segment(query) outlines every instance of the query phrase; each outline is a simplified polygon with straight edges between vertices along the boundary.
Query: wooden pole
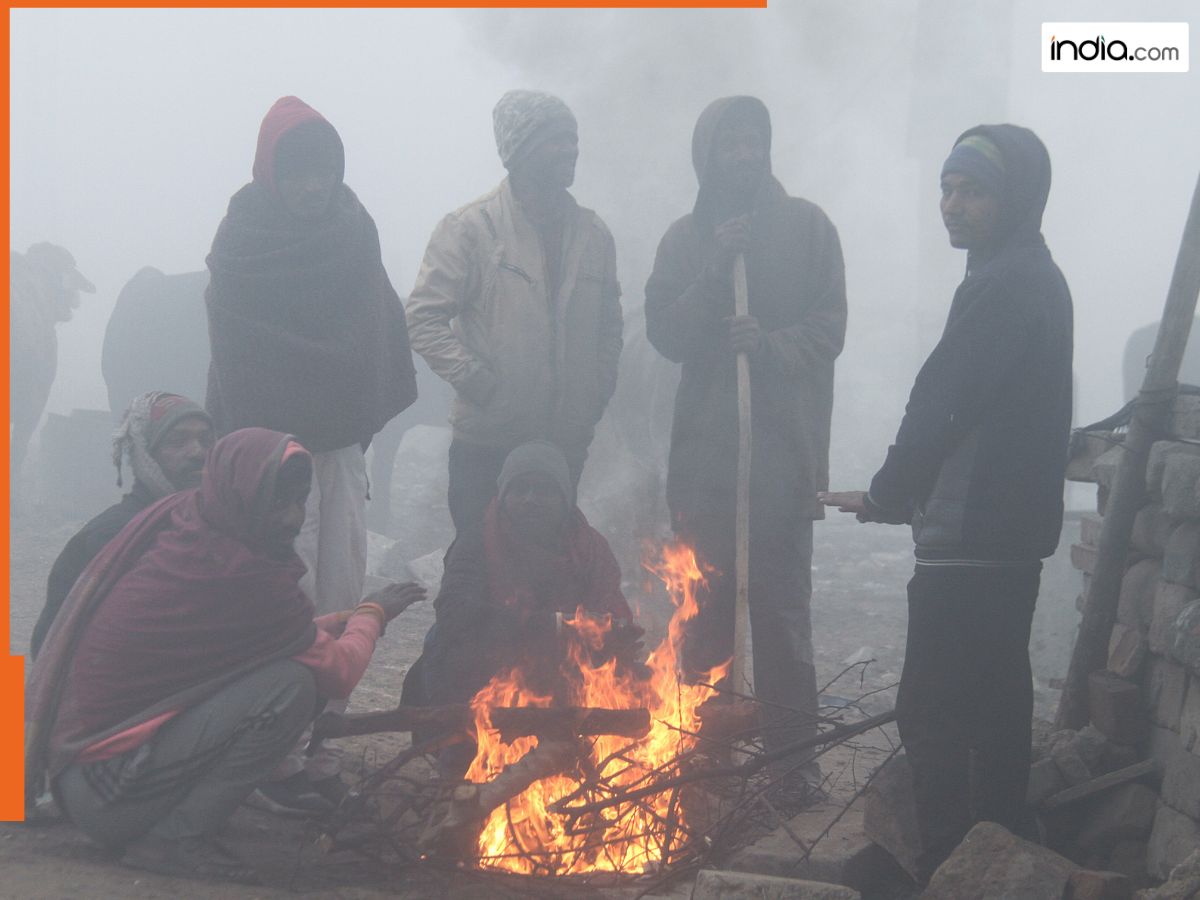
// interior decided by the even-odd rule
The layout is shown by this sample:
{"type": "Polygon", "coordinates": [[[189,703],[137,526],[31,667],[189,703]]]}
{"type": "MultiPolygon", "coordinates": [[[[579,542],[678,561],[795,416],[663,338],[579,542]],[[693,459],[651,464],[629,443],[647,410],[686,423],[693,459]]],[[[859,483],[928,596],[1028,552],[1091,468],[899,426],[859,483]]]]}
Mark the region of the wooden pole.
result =
{"type": "MultiPolygon", "coordinates": [[[[737,374],[739,442],[737,472],[735,539],[736,544],[735,557],[736,583],[734,637],[734,652],[731,669],[731,682],[735,691],[742,691],[749,683],[746,674],[746,640],[750,630],[748,609],[749,577],[750,502],[751,428],[751,387],[748,355],[744,352],[737,355],[737,374]]],[[[748,316],[748,287],[744,254],[740,253],[735,257],[733,274],[735,301],[735,315],[748,316]]]]}
{"type": "Polygon", "coordinates": [[[1097,558],[1056,719],[1057,727],[1077,729],[1088,723],[1088,675],[1106,666],[1108,645],[1115,618],[1134,517],[1144,502],[1145,474],[1151,443],[1163,437],[1177,387],[1178,373],[1194,316],[1200,285],[1200,180],[1197,180],[1154,349],[1134,410],[1105,510],[1097,558]]]}

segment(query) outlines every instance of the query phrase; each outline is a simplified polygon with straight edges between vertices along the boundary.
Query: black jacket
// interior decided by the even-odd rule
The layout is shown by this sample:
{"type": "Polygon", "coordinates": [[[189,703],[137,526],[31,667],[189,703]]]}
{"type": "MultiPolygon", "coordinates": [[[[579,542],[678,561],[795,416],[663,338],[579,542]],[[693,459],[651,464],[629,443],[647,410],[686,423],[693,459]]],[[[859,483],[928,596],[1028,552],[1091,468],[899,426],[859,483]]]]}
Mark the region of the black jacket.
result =
{"type": "Polygon", "coordinates": [[[141,482],[135,481],[131,490],[117,503],[103,511],[88,522],[68,542],[55,561],[48,576],[45,605],[34,628],[31,640],[31,655],[36,656],[65,599],[83,571],[108,542],[120,532],[135,516],[154,502],[152,494],[141,482]]]}
{"type": "MultiPolygon", "coordinates": [[[[770,527],[797,518],[819,518],[824,514],[815,493],[827,487],[829,438],[835,360],[842,348],[846,321],[844,267],[837,230],[820,208],[808,201],[788,196],[780,183],[768,174],[751,210],[751,244],[746,256],[749,314],[757,318],[764,334],[761,349],[751,359],[752,432],[751,513],[754,522],[770,527]]],[[[715,101],[700,116],[693,139],[693,159],[701,186],[694,211],[672,224],[662,239],[645,294],[647,337],[660,353],[683,366],[675,404],[667,482],[667,498],[676,530],[688,530],[690,519],[720,517],[734,523],[738,433],[736,363],[723,318],[734,314],[733,287],[726,274],[715,272],[715,228],[721,215],[713,209],[709,160],[720,122],[737,104],[754,108],[770,135],[766,108],[754,98],[736,97],[715,101]]]]}
{"type": "Polygon", "coordinates": [[[1063,484],[1072,405],[1072,303],[1068,287],[1039,233],[1050,182],[1050,157],[1033,132],[1009,124],[971,129],[992,139],[1004,156],[1005,182],[1001,211],[1001,237],[985,255],[972,251],[965,279],[955,293],[943,335],[918,374],[896,440],[870,487],[867,506],[876,519],[911,522],[919,562],[1031,561],[1053,555],[1060,536],[1063,511],[1063,484]]]}

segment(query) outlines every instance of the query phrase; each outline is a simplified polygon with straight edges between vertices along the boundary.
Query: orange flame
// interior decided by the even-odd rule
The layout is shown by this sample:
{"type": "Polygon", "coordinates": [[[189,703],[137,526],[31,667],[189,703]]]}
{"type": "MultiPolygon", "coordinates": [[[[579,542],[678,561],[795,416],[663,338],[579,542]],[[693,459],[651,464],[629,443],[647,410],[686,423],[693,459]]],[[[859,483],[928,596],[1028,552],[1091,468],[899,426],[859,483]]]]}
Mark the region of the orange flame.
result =
{"type": "MultiPolygon", "coordinates": [[[[590,649],[600,647],[612,623],[588,617],[581,608],[572,622],[574,633],[560,671],[567,685],[566,704],[619,709],[648,708],[652,719],[650,733],[635,742],[620,736],[598,736],[577,771],[540,780],[506,805],[494,810],[484,824],[478,844],[480,865],[522,874],[566,874],[601,871],[639,874],[665,862],[671,848],[663,847],[663,823],[672,812],[669,792],[602,810],[587,828],[572,829],[567,818],[551,811],[552,804],[580,790],[590,771],[592,780],[601,775],[613,786],[629,789],[646,785],[648,773],[659,770],[655,780],[679,774],[677,760],[696,743],[700,722],[697,708],[715,692],[711,688],[684,683],[680,676],[680,656],[685,623],[699,613],[695,593],[707,573],[688,546],[677,543],[664,547],[659,561],[644,567],[664,581],[675,607],[666,638],[646,659],[651,678],[641,681],[610,660],[598,665],[591,660],[590,649]]],[[[495,706],[550,706],[551,698],[528,688],[520,668],[500,673],[472,699],[479,748],[466,777],[470,781],[485,783],[536,746],[537,738],[521,738],[505,745],[491,725],[488,711],[495,706]]],[[[728,662],[706,673],[709,685],[724,676],[728,662]]],[[[686,825],[684,809],[674,813],[681,825],[686,825]]]]}

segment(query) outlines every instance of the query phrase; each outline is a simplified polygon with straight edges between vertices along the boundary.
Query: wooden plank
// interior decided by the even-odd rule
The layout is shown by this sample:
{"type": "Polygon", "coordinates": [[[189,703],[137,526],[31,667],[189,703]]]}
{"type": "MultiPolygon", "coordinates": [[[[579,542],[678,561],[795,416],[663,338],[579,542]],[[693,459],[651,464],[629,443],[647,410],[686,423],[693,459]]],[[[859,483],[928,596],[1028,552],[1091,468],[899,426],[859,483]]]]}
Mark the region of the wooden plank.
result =
{"type": "Polygon", "coordinates": [[[1044,811],[1053,810],[1120,785],[1153,773],[1156,768],[1154,760],[1148,759],[1071,787],[1050,796],[1038,808],[1044,811]]]}

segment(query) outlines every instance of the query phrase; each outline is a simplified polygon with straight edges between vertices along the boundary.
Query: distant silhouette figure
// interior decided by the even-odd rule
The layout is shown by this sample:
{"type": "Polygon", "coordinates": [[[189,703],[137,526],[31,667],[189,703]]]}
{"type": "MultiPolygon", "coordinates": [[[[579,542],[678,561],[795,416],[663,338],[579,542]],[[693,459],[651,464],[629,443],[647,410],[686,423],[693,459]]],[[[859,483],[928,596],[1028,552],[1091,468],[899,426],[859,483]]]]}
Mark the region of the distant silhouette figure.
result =
{"type": "Polygon", "coordinates": [[[95,286],[77,270],[73,256],[63,247],[44,242],[32,245],[25,254],[11,252],[10,289],[10,483],[15,483],[28,449],[28,444],[44,410],[56,374],[57,362],[57,343],[56,324],[70,320],[80,301],[79,292],[95,293],[95,286]]]}
{"type": "Polygon", "coordinates": [[[101,367],[108,393],[109,407],[116,422],[134,398],[153,389],[201,399],[205,396],[210,355],[207,322],[203,300],[208,281],[208,271],[167,275],[152,266],[139,270],[120,292],[106,328],[102,350],[101,367]]]}
{"type": "MultiPolygon", "coordinates": [[[[204,299],[210,273],[202,271],[168,275],[153,267],[144,267],[127,283],[118,297],[106,329],[102,353],[102,371],[114,420],[118,420],[133,398],[153,389],[195,397],[205,397],[210,359],[210,349],[204,299]]],[[[390,496],[394,462],[401,439],[408,429],[418,424],[445,425],[453,390],[431,372],[423,359],[415,359],[419,398],[376,435],[370,478],[372,499],[367,511],[368,527],[385,535],[393,532],[390,496]]]]}

